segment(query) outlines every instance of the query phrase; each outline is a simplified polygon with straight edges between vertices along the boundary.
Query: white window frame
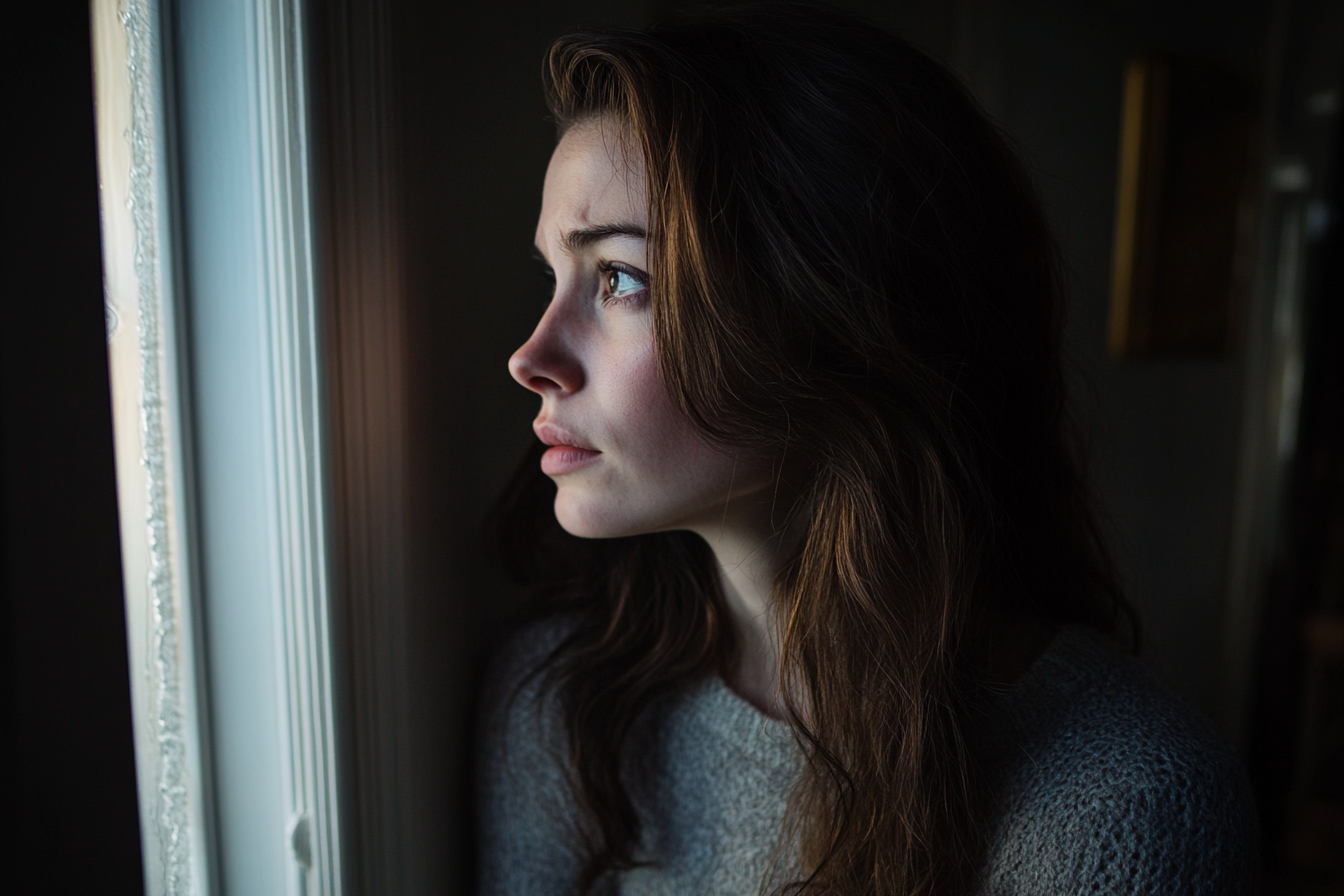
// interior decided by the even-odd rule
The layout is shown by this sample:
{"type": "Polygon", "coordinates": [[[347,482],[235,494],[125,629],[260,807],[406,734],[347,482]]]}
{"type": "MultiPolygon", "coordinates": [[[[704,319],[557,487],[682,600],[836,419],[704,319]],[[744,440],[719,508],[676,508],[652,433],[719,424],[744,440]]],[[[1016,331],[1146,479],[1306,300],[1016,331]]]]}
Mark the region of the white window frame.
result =
{"type": "Polygon", "coordinates": [[[303,4],[297,0],[92,0],[100,175],[118,483],[146,885],[148,894],[339,894],[343,887],[329,583],[322,325],[314,272],[303,4]]]}

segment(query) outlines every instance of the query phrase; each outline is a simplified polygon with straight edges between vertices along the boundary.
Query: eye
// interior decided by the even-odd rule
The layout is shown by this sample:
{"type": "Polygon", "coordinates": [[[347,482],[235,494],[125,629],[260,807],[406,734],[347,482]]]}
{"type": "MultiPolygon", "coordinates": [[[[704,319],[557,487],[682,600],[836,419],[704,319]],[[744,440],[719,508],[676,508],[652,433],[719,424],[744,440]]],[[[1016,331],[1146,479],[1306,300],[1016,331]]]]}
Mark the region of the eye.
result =
{"type": "Polygon", "coordinates": [[[604,301],[630,299],[647,289],[647,282],[646,278],[623,266],[609,265],[601,269],[605,294],[604,301]]]}
{"type": "Polygon", "coordinates": [[[643,288],[642,284],[631,275],[623,271],[612,270],[607,274],[607,286],[613,296],[618,297],[638,291],[643,288]]]}
{"type": "Polygon", "coordinates": [[[545,302],[549,303],[552,299],[556,288],[556,276],[554,270],[545,257],[538,249],[534,248],[531,254],[533,259],[537,264],[536,270],[540,278],[546,285],[545,302]]]}

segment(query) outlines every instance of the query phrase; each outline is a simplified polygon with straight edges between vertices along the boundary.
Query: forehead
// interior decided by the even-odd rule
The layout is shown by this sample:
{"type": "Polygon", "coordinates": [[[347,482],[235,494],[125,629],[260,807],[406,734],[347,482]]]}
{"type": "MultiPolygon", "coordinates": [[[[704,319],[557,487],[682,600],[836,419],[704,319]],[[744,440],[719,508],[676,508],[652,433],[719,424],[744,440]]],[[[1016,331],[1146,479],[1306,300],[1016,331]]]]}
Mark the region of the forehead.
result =
{"type": "Polygon", "coordinates": [[[557,239],[561,231],[615,223],[645,224],[647,212],[642,154],[628,147],[618,126],[603,118],[571,126],[557,145],[547,170],[537,237],[539,245],[557,239]]]}

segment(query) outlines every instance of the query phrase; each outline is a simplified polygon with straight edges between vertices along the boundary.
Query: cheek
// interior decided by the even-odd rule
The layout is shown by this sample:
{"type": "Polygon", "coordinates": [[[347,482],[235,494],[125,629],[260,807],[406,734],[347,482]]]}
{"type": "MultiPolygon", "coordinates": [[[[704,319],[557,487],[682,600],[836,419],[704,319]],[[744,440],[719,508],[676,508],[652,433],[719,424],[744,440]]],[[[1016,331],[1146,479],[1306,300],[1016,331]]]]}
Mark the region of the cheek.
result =
{"type": "Polygon", "coordinates": [[[590,368],[589,386],[599,393],[604,426],[605,467],[590,477],[577,477],[559,488],[555,510],[563,526],[577,536],[612,537],[637,534],[696,524],[700,515],[713,516],[721,506],[736,472],[733,460],[713,448],[675,406],[658,371],[652,345],[645,349],[608,357],[608,363],[590,368]]]}
{"type": "Polygon", "coordinates": [[[706,514],[717,519],[730,489],[739,473],[734,459],[712,446],[674,404],[650,351],[649,356],[627,369],[619,400],[619,422],[616,463],[622,474],[619,505],[648,530],[695,525],[706,514]]]}
{"type": "Polygon", "coordinates": [[[631,358],[609,380],[615,386],[608,405],[612,412],[614,444],[620,464],[629,466],[632,473],[637,470],[643,481],[652,484],[678,478],[690,471],[706,472],[706,462],[720,457],[675,406],[658,369],[655,355],[651,348],[631,358]]]}

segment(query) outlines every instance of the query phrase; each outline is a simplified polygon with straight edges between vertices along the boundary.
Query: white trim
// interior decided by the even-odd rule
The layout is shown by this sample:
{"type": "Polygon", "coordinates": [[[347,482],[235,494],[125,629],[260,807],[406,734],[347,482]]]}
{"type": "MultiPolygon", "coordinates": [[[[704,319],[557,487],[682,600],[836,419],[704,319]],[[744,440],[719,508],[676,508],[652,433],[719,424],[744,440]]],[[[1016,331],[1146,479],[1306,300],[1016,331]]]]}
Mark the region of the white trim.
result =
{"type": "Polygon", "coordinates": [[[229,893],[339,894],[343,888],[329,609],[328,532],[321,326],[314,283],[307,111],[302,6],[298,0],[248,0],[227,4],[198,0],[175,3],[186,288],[190,303],[203,566],[214,727],[221,876],[229,893]]]}
{"type": "Polygon", "coordinates": [[[190,304],[202,561],[210,673],[221,876],[228,893],[338,894],[343,890],[329,610],[328,531],[321,325],[314,284],[307,110],[302,8],[298,0],[180,0],[174,5],[186,290],[190,304]]]}
{"type": "Polygon", "coordinates": [[[308,130],[301,12],[298,0],[257,3],[255,10],[262,190],[263,246],[267,281],[267,340],[269,352],[268,492],[274,497],[278,553],[276,593],[280,597],[289,746],[288,774],[292,812],[288,831],[292,855],[310,876],[302,893],[340,893],[339,821],[337,816],[336,738],[329,634],[325,473],[320,324],[314,289],[308,130]]]}

